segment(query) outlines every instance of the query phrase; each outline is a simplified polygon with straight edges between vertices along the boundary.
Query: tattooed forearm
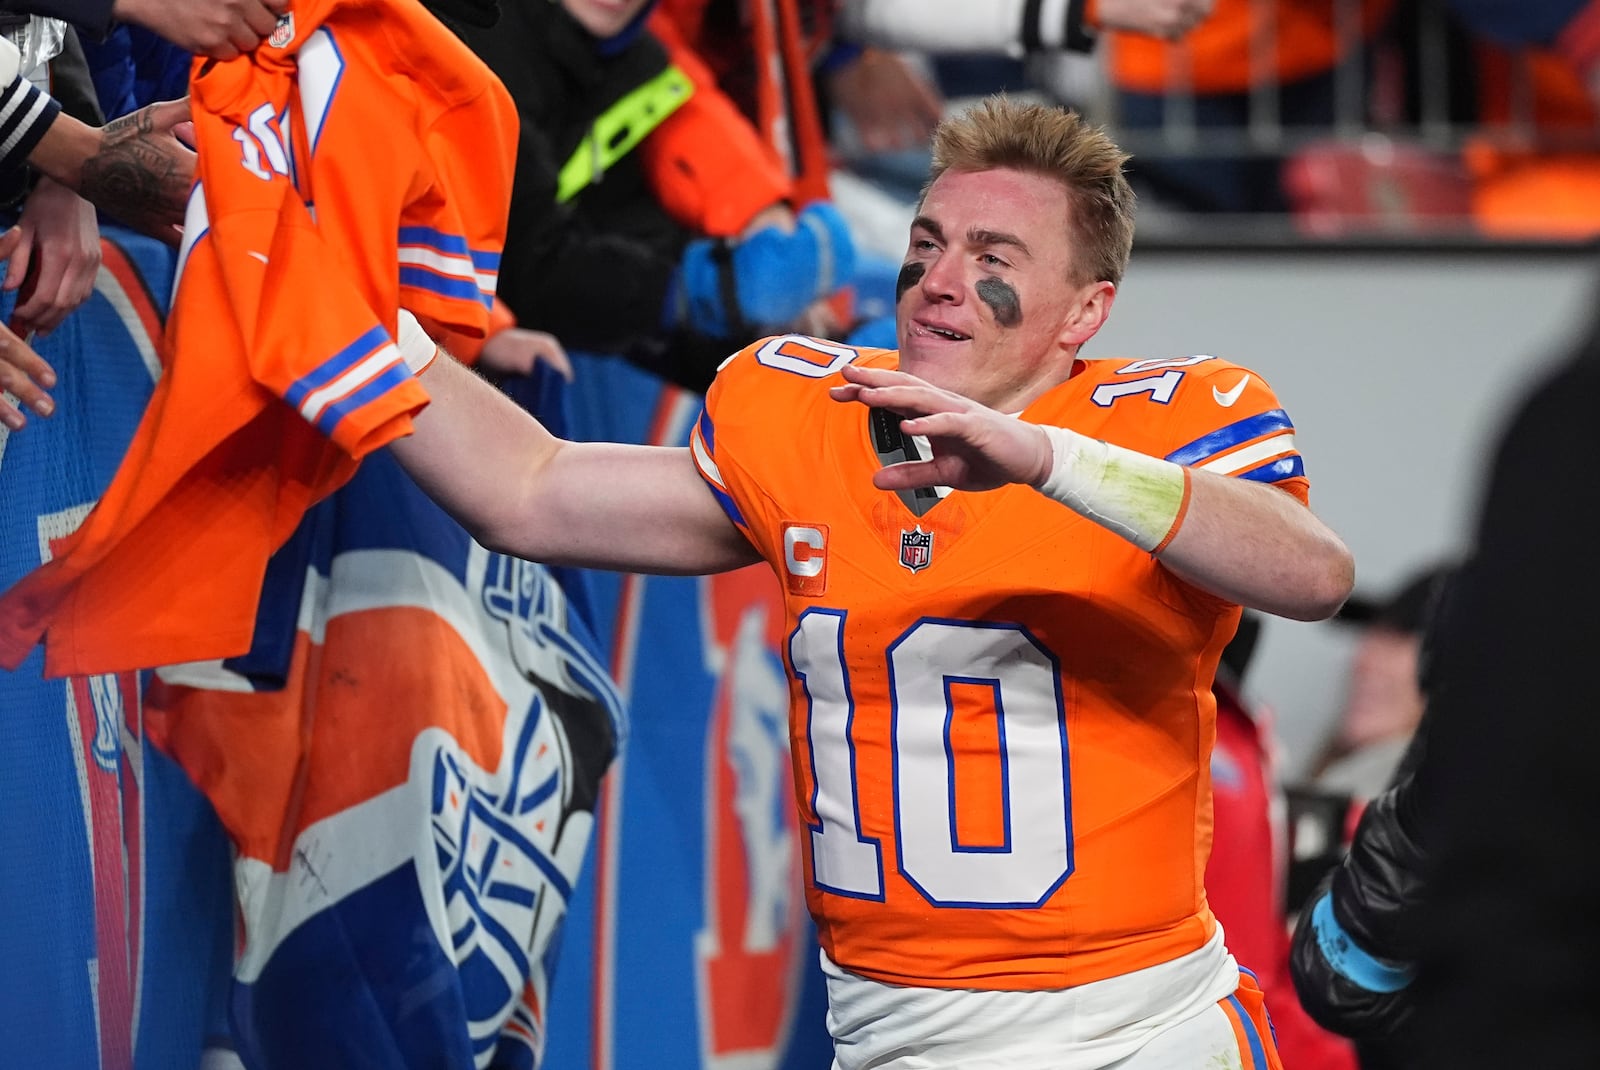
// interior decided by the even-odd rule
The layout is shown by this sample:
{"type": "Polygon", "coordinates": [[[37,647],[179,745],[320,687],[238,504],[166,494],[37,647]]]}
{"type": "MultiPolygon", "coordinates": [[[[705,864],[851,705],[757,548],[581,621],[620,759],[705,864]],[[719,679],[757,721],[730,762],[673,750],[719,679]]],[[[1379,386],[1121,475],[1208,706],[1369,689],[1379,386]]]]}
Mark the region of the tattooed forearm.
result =
{"type": "Polygon", "coordinates": [[[146,108],[106,124],[98,150],[83,162],[79,187],[80,195],[131,226],[154,233],[181,223],[194,172],[194,153],[177,140],[169,128],[158,128],[153,108],[146,108]]]}

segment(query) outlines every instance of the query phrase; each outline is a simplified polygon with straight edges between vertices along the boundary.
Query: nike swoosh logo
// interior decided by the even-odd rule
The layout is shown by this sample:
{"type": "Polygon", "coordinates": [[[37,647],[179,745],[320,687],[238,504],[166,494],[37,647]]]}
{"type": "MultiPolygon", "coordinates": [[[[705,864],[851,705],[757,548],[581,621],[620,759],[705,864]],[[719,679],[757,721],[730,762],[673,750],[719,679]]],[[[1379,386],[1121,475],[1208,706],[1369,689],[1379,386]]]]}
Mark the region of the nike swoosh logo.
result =
{"type": "Polygon", "coordinates": [[[269,264],[269,259],[265,254],[252,250],[247,250],[247,255],[248,255],[264,264],[269,264]]]}
{"type": "Polygon", "coordinates": [[[1250,378],[1250,374],[1246,374],[1230,389],[1226,391],[1221,391],[1213,384],[1212,391],[1215,400],[1221,407],[1231,407],[1238,400],[1250,378]]]}

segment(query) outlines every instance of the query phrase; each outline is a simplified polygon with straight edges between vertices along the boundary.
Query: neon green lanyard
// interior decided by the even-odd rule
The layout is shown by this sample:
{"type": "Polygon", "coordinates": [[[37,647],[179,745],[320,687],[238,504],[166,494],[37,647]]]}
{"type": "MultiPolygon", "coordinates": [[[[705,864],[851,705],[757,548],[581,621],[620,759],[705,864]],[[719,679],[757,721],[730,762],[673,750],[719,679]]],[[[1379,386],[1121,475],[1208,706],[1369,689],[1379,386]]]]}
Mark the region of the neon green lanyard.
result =
{"type": "Polygon", "coordinates": [[[558,181],[557,201],[562,204],[572,199],[588,185],[599,182],[607,170],[628,153],[646,136],[689,99],[694,91],[693,81],[676,65],[669,65],[667,69],[628,93],[595,119],[588,134],[560,170],[558,181]]]}

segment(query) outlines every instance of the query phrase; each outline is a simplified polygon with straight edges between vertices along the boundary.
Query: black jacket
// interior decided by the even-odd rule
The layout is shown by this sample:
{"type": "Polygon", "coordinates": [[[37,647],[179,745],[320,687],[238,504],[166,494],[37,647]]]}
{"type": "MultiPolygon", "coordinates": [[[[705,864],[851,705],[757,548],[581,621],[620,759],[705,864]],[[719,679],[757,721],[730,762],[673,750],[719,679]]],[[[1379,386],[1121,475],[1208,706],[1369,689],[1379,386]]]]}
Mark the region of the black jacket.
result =
{"type": "Polygon", "coordinates": [[[1429,897],[1417,920],[1414,1031],[1423,1066],[1470,1070],[1493,1067],[1591,1068],[1600,1064],[1600,853],[1594,846],[1600,820],[1600,672],[1596,672],[1600,570],[1595,565],[1596,456],[1600,454],[1600,332],[1598,327],[1577,358],[1548,379],[1521,408],[1497,453],[1471,564],[1452,590],[1451,612],[1436,641],[1437,694],[1432,705],[1428,750],[1418,767],[1419,829],[1430,844],[1429,897]]]}
{"type": "Polygon", "coordinates": [[[1594,667],[1600,585],[1593,549],[1596,490],[1592,459],[1600,452],[1600,331],[1598,327],[1578,357],[1549,378],[1522,406],[1498,450],[1472,557],[1451,583],[1429,639],[1429,707],[1424,728],[1394,787],[1374,801],[1361,822],[1349,855],[1324,884],[1335,924],[1319,927],[1304,918],[1294,940],[1292,971],[1303,1005],[1320,1024],[1366,1041],[1380,1057],[1362,1065],[1471,1070],[1508,1067],[1591,1068],[1600,1060],[1600,858],[1592,832],[1600,823],[1600,675],[1594,667]],[[1355,982],[1334,963],[1350,949],[1415,977],[1391,992],[1355,982]]]}
{"type": "MultiPolygon", "coordinates": [[[[752,338],[725,339],[663,330],[663,314],[669,287],[685,245],[696,236],[667,216],[654,195],[637,152],[628,153],[566,204],[557,204],[558,172],[591,130],[593,122],[623,96],[665,70],[670,62],[662,45],[647,34],[634,39],[616,55],[602,56],[594,39],[556,3],[545,0],[502,0],[499,21],[491,27],[466,26],[459,18],[445,20],[505,83],[522,117],[512,203],[498,291],[523,326],[554,332],[569,349],[621,355],[691,389],[704,390],[722,359],[752,338]]],[[[447,0],[430,0],[438,14],[453,14],[447,0]]]]}
{"type": "Polygon", "coordinates": [[[1313,891],[1297,925],[1291,952],[1291,975],[1302,1006],[1318,1025],[1363,1044],[1363,1068],[1406,1064],[1377,1054],[1404,1048],[1405,1026],[1411,1015],[1413,992],[1410,980],[1417,956],[1416,920],[1425,896],[1426,850],[1417,833],[1417,793],[1415,769],[1426,748],[1426,727],[1417,732],[1391,785],[1366,805],[1347,854],[1313,891]],[[1373,974],[1387,982],[1373,983],[1373,974]]]}

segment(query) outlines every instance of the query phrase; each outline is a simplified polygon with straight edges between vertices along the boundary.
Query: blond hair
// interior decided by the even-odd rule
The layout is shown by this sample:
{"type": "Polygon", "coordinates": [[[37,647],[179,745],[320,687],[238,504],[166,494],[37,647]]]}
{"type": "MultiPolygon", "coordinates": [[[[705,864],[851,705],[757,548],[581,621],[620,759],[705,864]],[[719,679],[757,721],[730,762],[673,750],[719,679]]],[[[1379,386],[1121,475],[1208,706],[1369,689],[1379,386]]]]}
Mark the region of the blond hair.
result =
{"type": "Polygon", "coordinates": [[[1128,157],[1101,128],[1087,123],[1077,113],[1057,106],[1016,101],[1000,95],[990,97],[962,114],[944,119],[933,135],[929,186],[948,170],[971,172],[1002,168],[1030,172],[1057,180],[1067,191],[1071,205],[1072,258],[1079,280],[1120,282],[1127,265],[1133,239],[1135,196],[1122,171],[1128,157]]]}

